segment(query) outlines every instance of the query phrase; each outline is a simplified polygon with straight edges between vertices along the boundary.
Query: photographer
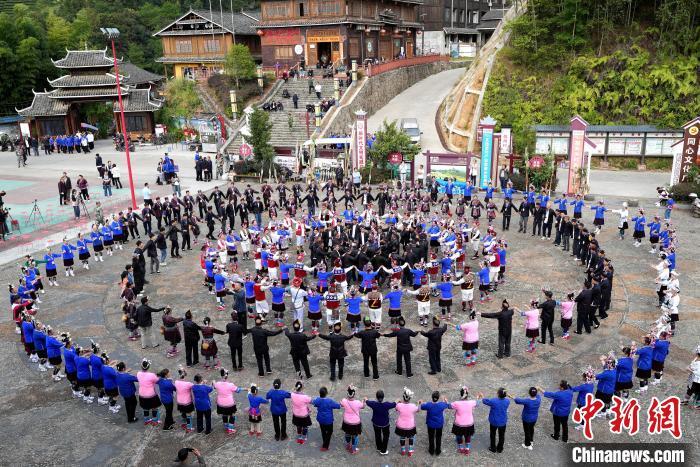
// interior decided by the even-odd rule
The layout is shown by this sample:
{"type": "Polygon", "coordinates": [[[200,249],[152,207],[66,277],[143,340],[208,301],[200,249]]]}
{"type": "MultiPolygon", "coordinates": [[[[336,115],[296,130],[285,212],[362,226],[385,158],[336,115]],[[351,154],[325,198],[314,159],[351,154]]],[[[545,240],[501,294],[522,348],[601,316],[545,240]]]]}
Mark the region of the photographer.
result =
{"type": "Polygon", "coordinates": [[[188,465],[194,465],[194,460],[188,455],[191,453],[193,454],[196,460],[196,465],[206,465],[204,457],[198,449],[192,448],[183,448],[178,451],[177,458],[173,462],[173,466],[188,465]]]}

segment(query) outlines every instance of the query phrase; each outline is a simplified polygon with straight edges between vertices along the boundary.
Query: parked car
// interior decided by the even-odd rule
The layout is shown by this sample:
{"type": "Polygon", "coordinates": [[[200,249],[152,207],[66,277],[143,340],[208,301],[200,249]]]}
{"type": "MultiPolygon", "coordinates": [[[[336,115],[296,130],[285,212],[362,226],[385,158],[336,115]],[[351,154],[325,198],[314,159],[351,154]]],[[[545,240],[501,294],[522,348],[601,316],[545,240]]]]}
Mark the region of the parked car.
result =
{"type": "Polygon", "coordinates": [[[403,118],[400,123],[400,129],[404,132],[410,136],[412,143],[420,145],[421,133],[418,122],[416,118],[403,118]]]}

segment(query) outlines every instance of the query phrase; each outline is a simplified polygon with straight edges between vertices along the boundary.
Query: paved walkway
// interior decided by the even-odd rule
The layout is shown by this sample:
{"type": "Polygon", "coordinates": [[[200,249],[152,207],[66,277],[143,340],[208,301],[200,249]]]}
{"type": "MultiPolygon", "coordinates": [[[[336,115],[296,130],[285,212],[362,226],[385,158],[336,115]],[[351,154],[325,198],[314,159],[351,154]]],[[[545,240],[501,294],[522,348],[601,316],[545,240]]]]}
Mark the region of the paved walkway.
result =
{"type": "MultiPolygon", "coordinates": [[[[88,406],[71,398],[66,382],[56,384],[25,359],[10,321],[0,323],[0,398],[4,419],[0,432],[5,448],[0,451],[1,465],[57,464],[66,465],[169,465],[178,447],[191,446],[202,450],[210,465],[228,465],[235,461],[257,466],[284,463],[288,465],[400,465],[407,461],[398,455],[398,439],[393,433],[393,416],[388,458],[375,454],[369,410],[362,410],[363,432],[359,455],[351,457],[343,449],[338,411],[330,452],[319,452],[320,434],[315,420],[306,445],[273,441],[270,414],[265,410],[262,438],[248,438],[245,392],[237,395],[239,434],[233,438],[223,435],[220,418],[213,416],[215,432],[208,436],[162,431],[139,424],[126,425],[124,411],[114,416],[98,405],[88,406]]],[[[513,319],[513,358],[496,360],[496,322],[480,318],[479,364],[471,369],[463,366],[460,333],[450,328],[443,341],[443,373],[429,376],[424,337],[413,338],[413,379],[394,375],[395,340],[379,339],[380,381],[363,378],[358,339],[349,342],[344,381],[328,381],[328,343],[318,339],[310,342],[313,377],[304,389],[312,397],[323,384],[337,401],[343,397],[347,384],[357,384],[359,397],[373,397],[377,389],[385,389],[388,401],[397,399],[405,385],[416,391],[416,400],[428,398],[432,389],[439,389],[450,401],[456,399],[460,383],[492,397],[498,387],[505,386],[512,395],[523,395],[532,384],[553,389],[562,377],[576,384],[585,365],[597,363],[600,354],[640,338],[657,316],[651,266],[654,258],[643,248],[633,248],[630,240],[617,241],[611,216],[599,239],[614,262],[616,273],[611,317],[593,335],[575,336],[568,342],[557,339],[554,346],[539,346],[535,354],[524,353],[526,342],[520,317],[513,319]]],[[[169,368],[172,373],[185,358],[165,359],[164,348],[141,350],[137,342],[127,341],[119,306],[117,275],[129,258],[132,245],[88,271],[78,268],[75,278],[58,277],[60,288],[49,288],[37,318],[60,330],[69,330],[80,345],[88,345],[92,337],[115,360],[124,360],[135,369],[143,356],[153,360],[153,369],[169,368]]],[[[495,301],[477,306],[479,311],[496,310],[504,297],[521,308],[544,287],[552,289],[557,297],[581,287],[583,269],[548,242],[512,231],[505,234],[509,244],[507,283],[498,290],[495,301]]],[[[663,383],[641,398],[641,429],[634,442],[673,442],[669,435],[649,436],[646,430],[646,412],[651,396],[682,395],[689,365],[700,331],[700,264],[684,246],[677,261],[683,290],[679,334],[674,340],[663,383]]],[[[545,400],[535,432],[534,451],[521,449],[520,409],[511,407],[504,454],[489,453],[487,411],[483,406],[475,410],[476,428],[471,459],[481,465],[561,465],[565,457],[564,445],[549,438],[553,423],[545,400]]],[[[201,284],[196,248],[179,260],[169,260],[161,275],[148,275],[147,292],[155,306],[172,305],[177,317],[190,308],[198,322],[210,315],[216,327],[223,329],[230,311],[219,312],[201,284]]],[[[290,362],[288,340],[282,336],[270,338],[273,375],[258,379],[250,339],[244,341],[245,371],[231,374],[231,381],[244,388],[255,381],[265,393],[276,376],[282,378],[284,387],[290,389],[296,379],[290,362]]],[[[420,465],[464,465],[465,458],[454,453],[454,439],[449,433],[453,415],[448,416],[441,459],[428,456],[425,421],[422,413],[417,416],[418,428],[416,455],[411,462],[420,465]]],[[[682,409],[683,442],[699,445],[700,412],[682,409]]],[[[679,229],[681,245],[692,245],[698,221],[682,210],[673,215],[679,229]]],[[[629,436],[611,436],[604,421],[596,421],[594,431],[598,442],[630,442],[629,436]]],[[[408,299],[404,310],[409,327],[417,330],[415,301],[408,299]]],[[[16,281],[16,264],[0,267],[0,283],[16,281]]],[[[218,338],[223,365],[230,368],[230,358],[225,337],[218,338]]],[[[189,374],[201,373],[209,382],[219,378],[216,372],[204,370],[201,364],[189,374]]],[[[570,441],[583,442],[581,433],[570,428],[570,441]]],[[[467,319],[463,313],[456,312],[455,323],[467,319]]],[[[243,261],[242,268],[252,270],[252,261],[243,261]]],[[[591,212],[584,213],[584,221],[591,224],[591,212]]],[[[559,333],[558,319],[553,328],[559,333]]]]}

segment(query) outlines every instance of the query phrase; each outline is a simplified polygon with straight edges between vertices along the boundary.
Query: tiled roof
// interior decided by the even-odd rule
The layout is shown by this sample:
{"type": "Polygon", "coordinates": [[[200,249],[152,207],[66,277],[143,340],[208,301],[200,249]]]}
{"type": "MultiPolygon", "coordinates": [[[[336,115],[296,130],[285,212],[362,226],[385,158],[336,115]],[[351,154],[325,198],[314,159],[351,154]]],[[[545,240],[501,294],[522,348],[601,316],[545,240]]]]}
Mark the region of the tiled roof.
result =
{"type": "Polygon", "coordinates": [[[494,9],[487,11],[481,18],[482,21],[491,20],[501,20],[503,17],[503,10],[501,9],[494,9]]]}
{"type": "MultiPolygon", "coordinates": [[[[156,99],[152,99],[150,95],[150,88],[146,89],[131,89],[128,95],[122,99],[125,112],[151,112],[160,109],[162,105],[162,101],[156,99]]],[[[114,102],[113,108],[115,113],[119,111],[119,107],[118,102],[114,102]]]]}
{"type": "MultiPolygon", "coordinates": [[[[62,68],[86,68],[101,67],[110,68],[113,64],[113,58],[108,56],[107,55],[107,48],[101,50],[67,50],[67,54],[64,58],[57,60],[52,60],[55,67],[62,68]]],[[[121,63],[121,58],[117,60],[121,63]]]]}
{"type": "MultiPolygon", "coordinates": [[[[68,88],[59,88],[52,92],[50,96],[53,99],[89,98],[98,97],[116,97],[117,93],[116,86],[104,86],[100,87],[90,87],[68,88]]],[[[127,88],[122,87],[122,96],[131,91],[127,88]]]]}
{"type": "MultiPolygon", "coordinates": [[[[661,128],[651,125],[589,125],[586,131],[589,133],[608,132],[613,133],[652,133],[675,132],[679,133],[683,131],[679,129],[667,129],[661,128]]],[[[544,132],[566,132],[570,131],[570,127],[567,125],[534,125],[533,127],[535,131],[544,132]]]]}
{"type": "Polygon", "coordinates": [[[211,15],[209,10],[201,10],[189,9],[191,10],[153,35],[158,36],[179,22],[183,24],[192,24],[194,22],[182,19],[190,15],[194,14],[209,21],[218,26],[223,28],[227,31],[239,35],[256,35],[259,18],[260,10],[233,13],[233,16],[230,11],[223,11],[223,15],[219,12],[213,10],[211,15]]]}
{"type": "Polygon", "coordinates": [[[56,99],[50,97],[55,91],[50,92],[34,92],[34,97],[31,106],[23,109],[16,109],[19,115],[26,117],[51,116],[56,116],[67,115],[69,104],[64,101],[56,99]]]}
{"type": "Polygon", "coordinates": [[[86,87],[116,85],[116,80],[114,75],[105,73],[97,75],[92,74],[88,75],[65,75],[53,80],[48,80],[50,85],[55,88],[82,87],[86,87]]]}
{"type": "Polygon", "coordinates": [[[442,30],[447,34],[478,34],[478,31],[475,29],[469,28],[447,27],[442,30]]]}
{"type": "Polygon", "coordinates": [[[124,83],[130,85],[136,86],[149,83],[156,83],[163,80],[165,76],[150,72],[135,65],[129,62],[126,62],[119,64],[119,68],[120,76],[124,76],[124,83]]]}
{"type": "Polygon", "coordinates": [[[416,23],[398,20],[396,21],[385,21],[381,19],[367,18],[363,18],[348,16],[342,16],[344,17],[322,18],[290,19],[285,20],[261,22],[258,26],[260,28],[270,28],[296,26],[312,26],[319,25],[342,24],[351,23],[349,24],[380,25],[389,22],[393,25],[411,27],[420,27],[421,23],[416,23]]]}
{"type": "Polygon", "coordinates": [[[500,20],[488,20],[484,21],[483,18],[481,21],[476,27],[477,30],[495,30],[500,22],[502,21],[500,20]]]}

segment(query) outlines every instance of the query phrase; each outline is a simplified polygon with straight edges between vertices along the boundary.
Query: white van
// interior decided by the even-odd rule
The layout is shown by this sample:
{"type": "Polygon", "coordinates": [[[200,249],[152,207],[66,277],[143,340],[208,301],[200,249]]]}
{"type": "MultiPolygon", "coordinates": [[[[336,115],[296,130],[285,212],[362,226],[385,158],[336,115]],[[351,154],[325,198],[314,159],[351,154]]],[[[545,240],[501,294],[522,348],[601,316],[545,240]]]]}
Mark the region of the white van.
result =
{"type": "Polygon", "coordinates": [[[400,123],[400,129],[404,132],[410,136],[412,143],[420,145],[421,133],[418,122],[416,118],[403,118],[400,123]]]}

